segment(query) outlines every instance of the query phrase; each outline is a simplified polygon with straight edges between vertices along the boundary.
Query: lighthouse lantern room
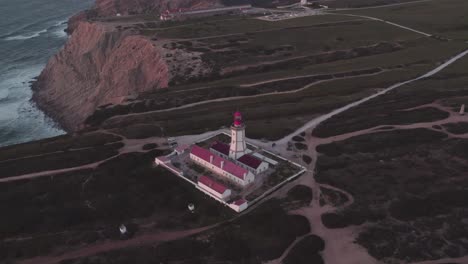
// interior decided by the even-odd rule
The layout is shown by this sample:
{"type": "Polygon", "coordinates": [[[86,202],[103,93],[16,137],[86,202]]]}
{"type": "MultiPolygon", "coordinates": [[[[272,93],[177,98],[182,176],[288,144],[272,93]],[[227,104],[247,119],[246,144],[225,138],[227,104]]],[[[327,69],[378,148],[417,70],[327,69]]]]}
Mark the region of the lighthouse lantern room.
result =
{"type": "Polygon", "coordinates": [[[231,127],[231,142],[230,146],[229,157],[235,160],[236,160],[243,156],[246,152],[245,129],[245,125],[242,118],[242,114],[238,111],[234,113],[234,118],[233,123],[231,127]]]}

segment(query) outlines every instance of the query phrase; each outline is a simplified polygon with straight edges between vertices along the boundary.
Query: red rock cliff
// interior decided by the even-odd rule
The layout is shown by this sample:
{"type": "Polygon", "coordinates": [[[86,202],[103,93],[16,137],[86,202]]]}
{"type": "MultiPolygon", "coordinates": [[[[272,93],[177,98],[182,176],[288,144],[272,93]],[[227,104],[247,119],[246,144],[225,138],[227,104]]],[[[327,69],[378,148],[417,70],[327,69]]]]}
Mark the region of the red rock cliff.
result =
{"type": "Polygon", "coordinates": [[[127,96],[168,86],[168,69],[165,61],[161,58],[159,48],[143,36],[138,36],[127,33],[107,30],[103,25],[85,22],[81,22],[62,50],[51,59],[33,86],[33,99],[41,109],[61,124],[64,129],[71,131],[79,129],[82,123],[98,106],[113,103],[119,103],[127,96]]]}

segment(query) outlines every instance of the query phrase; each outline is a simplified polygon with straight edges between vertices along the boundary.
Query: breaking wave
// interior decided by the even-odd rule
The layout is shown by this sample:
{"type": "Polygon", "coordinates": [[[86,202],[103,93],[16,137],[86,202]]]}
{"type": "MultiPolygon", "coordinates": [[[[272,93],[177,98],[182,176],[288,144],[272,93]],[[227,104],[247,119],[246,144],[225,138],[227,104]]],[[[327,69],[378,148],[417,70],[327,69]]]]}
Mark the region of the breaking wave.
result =
{"type": "Polygon", "coordinates": [[[38,37],[42,34],[47,32],[48,30],[49,29],[45,29],[43,30],[28,34],[6,37],[5,40],[9,41],[18,40],[25,40],[34,38],[38,37]]]}

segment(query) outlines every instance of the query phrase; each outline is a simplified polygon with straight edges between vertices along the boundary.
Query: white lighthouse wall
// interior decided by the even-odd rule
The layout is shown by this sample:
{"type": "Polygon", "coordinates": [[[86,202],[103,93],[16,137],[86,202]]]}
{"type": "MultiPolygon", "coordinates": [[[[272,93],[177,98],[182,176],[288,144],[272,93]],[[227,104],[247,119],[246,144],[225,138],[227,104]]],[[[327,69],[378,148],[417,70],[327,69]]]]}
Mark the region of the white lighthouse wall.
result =
{"type": "Polygon", "coordinates": [[[237,159],[244,155],[246,152],[245,132],[245,128],[241,128],[231,127],[231,136],[230,153],[230,157],[233,159],[237,159]]]}

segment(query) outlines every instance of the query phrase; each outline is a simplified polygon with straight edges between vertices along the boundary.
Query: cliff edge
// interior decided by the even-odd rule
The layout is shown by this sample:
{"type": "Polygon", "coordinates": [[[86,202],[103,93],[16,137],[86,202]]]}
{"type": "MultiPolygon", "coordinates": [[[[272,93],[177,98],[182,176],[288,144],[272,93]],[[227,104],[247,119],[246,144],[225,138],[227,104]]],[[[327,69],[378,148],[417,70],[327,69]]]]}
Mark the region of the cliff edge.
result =
{"type": "Polygon", "coordinates": [[[80,22],[64,47],[58,54],[51,58],[33,86],[33,99],[40,109],[60,123],[65,130],[72,131],[79,129],[84,120],[99,106],[111,103],[121,103],[125,97],[135,95],[139,93],[168,87],[168,68],[166,63],[161,57],[159,48],[147,38],[124,31],[111,30],[98,23],[80,22]]]}

